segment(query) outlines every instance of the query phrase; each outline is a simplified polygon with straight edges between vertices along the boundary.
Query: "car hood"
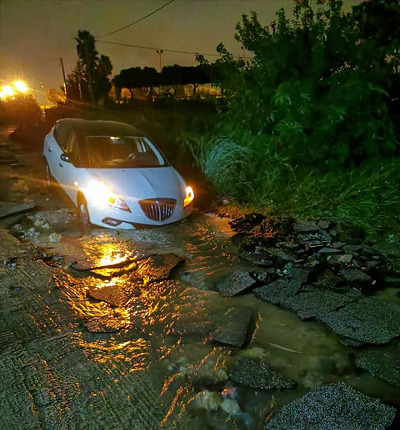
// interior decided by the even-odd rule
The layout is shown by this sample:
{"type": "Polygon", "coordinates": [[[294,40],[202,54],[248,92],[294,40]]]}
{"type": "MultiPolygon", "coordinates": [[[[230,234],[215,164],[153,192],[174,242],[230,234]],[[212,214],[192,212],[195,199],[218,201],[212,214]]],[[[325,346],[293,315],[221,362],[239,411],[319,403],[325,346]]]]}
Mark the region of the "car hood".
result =
{"type": "Polygon", "coordinates": [[[146,168],[116,169],[89,169],[90,174],[99,181],[103,183],[108,187],[117,195],[125,200],[136,200],[154,198],[173,198],[177,200],[184,198],[185,188],[185,184],[183,180],[173,167],[169,166],[168,167],[146,168]]]}

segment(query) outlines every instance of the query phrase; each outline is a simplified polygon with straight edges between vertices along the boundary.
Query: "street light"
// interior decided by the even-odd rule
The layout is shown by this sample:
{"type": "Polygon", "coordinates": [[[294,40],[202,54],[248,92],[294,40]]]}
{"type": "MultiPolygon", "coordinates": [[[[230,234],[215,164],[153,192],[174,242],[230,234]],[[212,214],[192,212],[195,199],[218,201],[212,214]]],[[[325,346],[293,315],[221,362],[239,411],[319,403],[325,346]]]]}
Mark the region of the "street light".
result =
{"type": "Polygon", "coordinates": [[[161,72],[162,70],[162,56],[163,50],[161,49],[157,50],[156,49],[156,53],[160,54],[159,55],[160,69],[161,72]]]}
{"type": "Polygon", "coordinates": [[[25,93],[27,92],[27,86],[24,81],[20,80],[18,81],[14,81],[13,84],[14,87],[18,92],[25,93]]]}

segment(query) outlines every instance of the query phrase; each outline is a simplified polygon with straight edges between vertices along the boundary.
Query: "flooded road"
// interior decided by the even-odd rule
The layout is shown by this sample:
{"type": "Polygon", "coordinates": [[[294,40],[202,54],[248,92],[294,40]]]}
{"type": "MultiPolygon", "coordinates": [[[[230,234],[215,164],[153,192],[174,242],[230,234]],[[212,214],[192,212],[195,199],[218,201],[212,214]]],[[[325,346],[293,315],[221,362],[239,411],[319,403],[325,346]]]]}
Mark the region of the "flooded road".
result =
{"type": "MultiPolygon", "coordinates": [[[[70,203],[57,189],[49,195],[44,187],[40,153],[15,147],[12,153],[19,155],[13,168],[4,162],[2,172],[2,201],[17,203],[35,202],[35,211],[3,219],[0,239],[4,245],[1,252],[0,289],[2,303],[0,324],[1,368],[0,420],[3,429],[216,429],[263,429],[269,418],[285,404],[324,384],[345,381],[363,393],[392,405],[400,405],[399,389],[355,367],[356,348],[343,345],[335,334],[318,322],[300,320],[294,313],[257,299],[253,294],[225,298],[217,290],[217,283],[235,270],[253,271],[255,266],[238,258],[238,248],[230,241],[233,234],[227,220],[211,214],[195,213],[185,222],[160,228],[120,231],[94,228],[87,232],[81,231],[70,203]],[[289,388],[256,389],[234,381],[232,375],[235,364],[244,357],[264,360],[295,384],[289,388]],[[151,256],[172,254],[179,257],[166,275],[157,275],[157,266],[142,269],[141,263],[151,256]],[[236,339],[240,331],[244,343],[236,339]]],[[[3,139],[3,147],[13,145],[3,139]]]]}

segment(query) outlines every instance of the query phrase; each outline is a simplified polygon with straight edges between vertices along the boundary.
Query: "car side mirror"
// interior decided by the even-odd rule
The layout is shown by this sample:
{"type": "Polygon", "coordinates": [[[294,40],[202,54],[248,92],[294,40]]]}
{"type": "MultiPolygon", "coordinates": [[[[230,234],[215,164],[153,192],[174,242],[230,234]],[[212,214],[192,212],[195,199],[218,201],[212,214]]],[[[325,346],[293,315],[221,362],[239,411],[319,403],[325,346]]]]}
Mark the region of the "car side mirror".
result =
{"type": "Polygon", "coordinates": [[[61,160],[65,161],[66,162],[70,163],[72,162],[70,158],[67,154],[63,153],[60,156],[61,160]]]}

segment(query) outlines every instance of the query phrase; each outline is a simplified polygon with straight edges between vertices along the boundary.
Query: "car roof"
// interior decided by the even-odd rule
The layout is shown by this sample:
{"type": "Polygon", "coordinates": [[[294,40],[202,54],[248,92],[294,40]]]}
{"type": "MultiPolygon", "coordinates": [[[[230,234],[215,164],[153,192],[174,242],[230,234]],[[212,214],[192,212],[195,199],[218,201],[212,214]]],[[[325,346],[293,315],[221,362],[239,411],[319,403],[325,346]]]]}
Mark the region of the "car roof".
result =
{"type": "Polygon", "coordinates": [[[103,135],[108,136],[117,135],[144,136],[144,133],[132,125],[116,121],[100,120],[89,120],[74,118],[65,118],[58,121],[57,120],[57,124],[64,124],[73,129],[80,135],[91,135],[96,136],[103,135]]]}

